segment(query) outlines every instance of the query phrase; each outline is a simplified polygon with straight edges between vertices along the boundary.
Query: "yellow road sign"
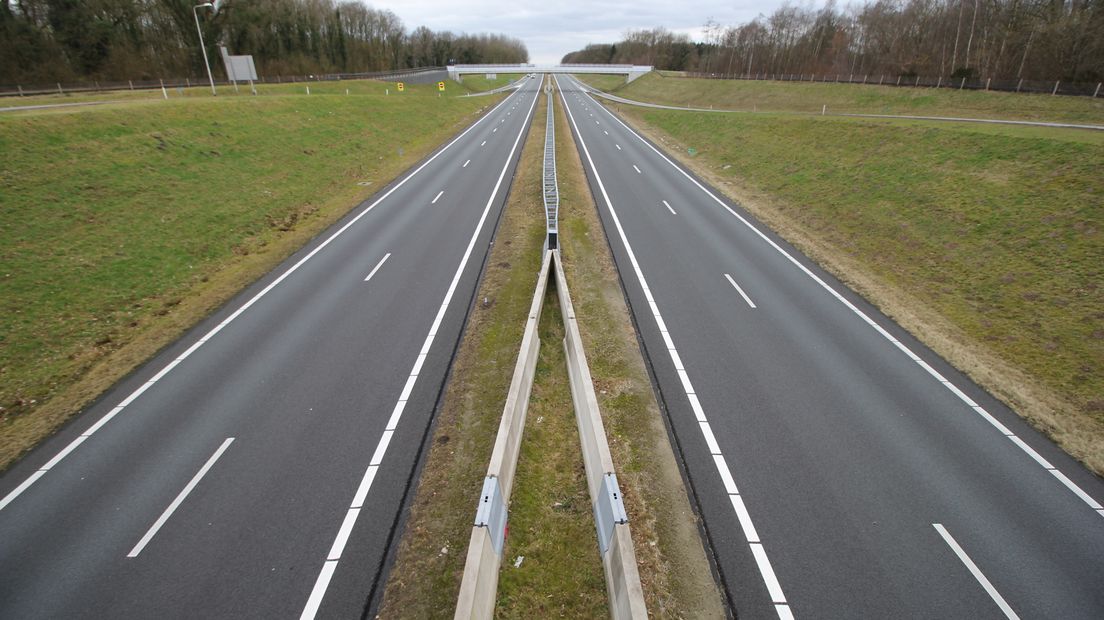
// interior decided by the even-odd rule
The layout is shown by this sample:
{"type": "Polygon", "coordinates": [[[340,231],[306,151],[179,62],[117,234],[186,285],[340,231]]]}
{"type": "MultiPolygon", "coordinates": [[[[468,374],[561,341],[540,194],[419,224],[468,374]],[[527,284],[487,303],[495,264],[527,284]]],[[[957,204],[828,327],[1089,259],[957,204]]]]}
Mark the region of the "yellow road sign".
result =
{"type": "Polygon", "coordinates": [[[441,81],[439,82],[438,83],[438,90],[441,91],[445,91],[445,82],[441,81]]]}
{"type": "Polygon", "coordinates": [[[398,82],[397,85],[397,89],[400,93],[404,91],[404,86],[405,86],[403,82],[398,82]]]}

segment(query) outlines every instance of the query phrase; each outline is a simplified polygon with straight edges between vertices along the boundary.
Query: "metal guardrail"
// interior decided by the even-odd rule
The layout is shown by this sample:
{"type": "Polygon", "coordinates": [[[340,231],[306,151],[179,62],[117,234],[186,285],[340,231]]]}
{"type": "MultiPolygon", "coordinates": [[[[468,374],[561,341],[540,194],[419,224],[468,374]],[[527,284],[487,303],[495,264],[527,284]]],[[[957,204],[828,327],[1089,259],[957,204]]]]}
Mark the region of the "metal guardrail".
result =
{"type": "Polygon", "coordinates": [[[567,369],[595,524],[598,546],[604,569],[610,615],[613,620],[646,619],[647,613],[626,512],[618,485],[610,451],[559,253],[555,248],[559,199],[556,176],[553,101],[549,84],[544,167],[544,196],[549,237],[515,368],[484,483],[477,504],[454,620],[488,620],[493,617],[508,520],[508,509],[540,344],[537,331],[549,280],[554,277],[565,331],[564,345],[567,369]]]}
{"type": "Polygon", "coordinates": [[[518,460],[524,425],[540,347],[538,327],[549,280],[553,253],[546,250],[524,333],[521,345],[481,494],[478,501],[476,516],[471,533],[460,591],[454,616],[455,620],[480,619],[492,619],[495,605],[499,573],[504,547],[508,508],[518,460]]]}
{"type": "Polygon", "coordinates": [[[547,250],[557,249],[559,196],[556,166],[555,137],[552,88],[551,83],[546,87],[547,103],[546,137],[545,139],[543,173],[543,198],[546,216],[547,244],[547,250]]]}

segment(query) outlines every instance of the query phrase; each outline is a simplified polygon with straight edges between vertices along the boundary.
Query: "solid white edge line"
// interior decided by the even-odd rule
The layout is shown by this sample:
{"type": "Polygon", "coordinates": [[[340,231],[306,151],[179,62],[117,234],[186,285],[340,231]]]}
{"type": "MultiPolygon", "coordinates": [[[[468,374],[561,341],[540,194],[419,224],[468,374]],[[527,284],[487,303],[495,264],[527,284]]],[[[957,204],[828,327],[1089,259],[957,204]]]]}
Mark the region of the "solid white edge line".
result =
{"type": "Polygon", "coordinates": [[[1091,507],[1095,510],[1099,510],[1104,509],[1102,505],[1086,493],[1063,473],[1057,469],[1053,469],[1049,472],[1056,477],[1059,481],[1091,507]]]}
{"type": "Polygon", "coordinates": [[[420,374],[421,369],[428,355],[419,353],[414,366],[411,373],[412,375],[416,375],[420,374]]]}
{"type": "Polygon", "coordinates": [[[317,579],[304,609],[299,620],[311,620],[316,616],[329,583],[334,573],[338,563],[336,560],[330,561],[329,560],[324,563],[321,571],[317,579]]]}
{"type": "Polygon", "coordinates": [[[750,298],[728,273],[725,273],[724,276],[743,298],[748,305],[753,309],[757,307],[750,298]]]}
{"type": "Polygon", "coordinates": [[[385,430],[394,431],[397,427],[397,425],[404,411],[407,401],[405,400],[399,400],[394,407],[392,414],[387,423],[385,430]]]}
{"type": "Polygon", "coordinates": [[[88,438],[88,435],[81,435],[70,443],[58,453],[48,462],[39,469],[44,472],[49,470],[88,438]]]}
{"type": "Polygon", "coordinates": [[[418,376],[417,374],[412,372],[408,377],[407,381],[403,389],[399,398],[400,401],[405,401],[409,400],[410,395],[417,380],[418,376]]]}
{"type": "MultiPolygon", "coordinates": [[[[251,298],[213,329],[203,336],[173,362],[179,362],[184,360],[211,338],[248,309],[313,257],[421,171],[457,142],[487,119],[492,114],[517,94],[519,90],[505,98],[488,113],[479,119],[425,161],[412,172],[403,178],[372,203],[259,292],[251,298]]],[[[117,406],[95,423],[82,436],[90,436],[148,389],[153,383],[147,382],[135,390],[117,406]]],[[[39,469],[13,490],[0,501],[0,512],[42,476],[43,469],[39,469]]],[[[51,462],[59,460],[55,455],[51,462]]]]}
{"type": "Polygon", "coordinates": [[[7,506],[7,505],[42,476],[46,473],[47,470],[39,469],[34,472],[17,487],[0,501],[0,510],[7,506]]]}
{"type": "Polygon", "coordinates": [[[713,457],[716,467],[722,479],[727,493],[731,495],[737,495],[739,493],[724,456],[721,454],[715,454],[713,457]]]}
{"type": "Polygon", "coordinates": [[[434,198],[431,202],[431,204],[435,204],[443,194],[443,190],[441,190],[434,198]]]}
{"type": "MultiPolygon", "coordinates": [[[[599,173],[561,87],[558,89],[579,145],[590,168],[638,281],[652,307],[654,318],[669,352],[677,352],[652,297],[644,275],[599,173]]],[[[756,558],[758,568],[774,603],[786,603],[781,587],[762,547],[750,516],[740,495],[732,494],[730,498],[738,520],[756,558]]],[[[699,422],[699,427],[713,451],[716,442],[687,375],[684,370],[679,372],[689,401],[699,422]]],[[[787,605],[775,606],[780,617],[793,618],[787,605]]],[[[718,457],[721,453],[718,446],[713,454],[718,457]]],[[[558,77],[554,77],[559,87],[558,77]]]]}
{"type": "Polygon", "coordinates": [[[749,544],[754,543],[761,543],[759,536],[744,502],[741,495],[733,494],[729,496],[746,540],[749,544]]]}
{"type": "Polygon", "coordinates": [[[773,603],[787,603],[785,597],[764,549],[762,543],[751,543],[750,545],[752,552],[766,583],[766,584],[773,603]]]}
{"type": "MultiPolygon", "coordinates": [[[[700,183],[691,175],[656,148],[605,107],[601,106],[607,114],[681,174],[784,257],[884,337],[895,345],[972,409],[1007,437],[1015,435],[986,410],[971,399],[922,360],[910,349],[891,335],[876,322],[764,233],[700,183]]],[[[1081,499],[1091,506],[1101,505],[1082,489],[1063,475],[1059,480],[1066,479],[1062,482],[1081,499]]]]}
{"type": "Polygon", "coordinates": [[[234,440],[234,437],[228,437],[220,446],[169,505],[128,554],[129,558],[137,557],[178,508],[234,440]]]}
{"type": "Polygon", "coordinates": [[[366,470],[365,474],[351,504],[351,508],[362,508],[379,467],[377,466],[369,466],[366,470]]]}
{"type": "Polygon", "coordinates": [[[380,465],[395,431],[394,428],[390,430],[384,430],[373,454],[368,465],[380,465]]]}
{"type": "Polygon", "coordinates": [[[711,455],[720,455],[721,453],[719,446],[711,429],[711,424],[707,421],[703,422],[699,422],[700,429],[705,439],[711,455]]]}
{"type": "Polygon", "coordinates": [[[387,253],[364,279],[364,282],[368,282],[377,272],[388,259],[391,255],[391,253],[387,253]]]}
{"type": "MultiPolygon", "coordinates": [[[[693,386],[685,369],[680,369],[676,368],[676,371],[683,386],[685,393],[690,394],[696,394],[696,390],[693,386]]],[[[668,351],[669,354],[674,349],[668,351]]]]}
{"type": "Polygon", "coordinates": [[[982,586],[1009,620],[1018,620],[1018,616],[1012,609],[1001,595],[943,525],[933,522],[934,527],[946,543],[974,577],[982,586]]]}
{"type": "Polygon", "coordinates": [[[340,560],[344,549],[361,509],[357,507],[351,507],[348,510],[336,537],[327,556],[327,561],[332,560],[340,560]]]}
{"type": "Polygon", "coordinates": [[[694,411],[696,420],[700,422],[705,422],[707,420],[700,402],[695,394],[688,394],[688,398],[692,409],[694,411]]]}
{"type": "MultiPolygon", "coordinates": [[[[448,308],[496,197],[502,186],[504,178],[520,142],[529,124],[538,96],[534,96],[532,104],[512,147],[456,271],[417,360],[408,377],[408,385],[411,389],[418,376],[416,372],[424,361],[421,356],[427,355],[436,335],[436,330],[448,308]]],[[[301,615],[301,620],[312,620],[317,614],[339,561],[327,556],[315,585],[301,615]]],[[[366,499],[376,472],[366,473],[354,496],[353,501],[331,548],[332,554],[348,522],[348,532],[341,544],[342,550],[359,514],[359,509],[366,499]]],[[[368,471],[375,467],[377,472],[395,430],[391,428],[384,431],[369,464],[368,471]]],[[[397,404],[391,420],[396,424],[402,411],[397,404]]],[[[399,400],[404,407],[405,400],[399,400]]]]}
{"type": "Polygon", "coordinates": [[[1013,435],[1008,438],[1015,443],[1025,452],[1043,467],[1048,470],[1052,470],[1055,469],[1053,465],[1040,455],[1020,438],[1017,436],[1013,435]]]}

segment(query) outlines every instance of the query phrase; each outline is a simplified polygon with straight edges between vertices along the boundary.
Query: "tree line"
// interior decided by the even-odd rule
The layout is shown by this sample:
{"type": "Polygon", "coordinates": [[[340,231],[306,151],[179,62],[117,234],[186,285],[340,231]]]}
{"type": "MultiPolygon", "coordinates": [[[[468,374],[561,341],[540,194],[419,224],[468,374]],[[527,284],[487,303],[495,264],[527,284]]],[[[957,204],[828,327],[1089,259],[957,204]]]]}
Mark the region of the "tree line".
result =
{"type": "MultiPolygon", "coordinates": [[[[407,32],[401,20],[391,11],[371,8],[355,0],[223,0],[213,9],[197,8],[212,69],[222,73],[216,46],[225,45],[232,54],[252,54],[259,74],[272,76],[326,73],[358,73],[462,63],[527,63],[529,54],[522,40],[494,34],[457,34],[420,27],[407,32]]],[[[119,81],[205,75],[193,9],[203,0],[0,0],[0,84],[25,84],[88,80],[119,81]]]]}
{"type": "Polygon", "coordinates": [[[564,56],[563,63],[619,63],[650,64],[662,69],[724,74],[880,74],[898,76],[947,76],[958,78],[1052,80],[1095,82],[1104,79],[1104,0],[870,0],[841,11],[831,1],[820,10],[789,4],[742,25],[724,26],[712,20],[705,24],[703,41],[692,41],[688,36],[660,29],[628,31],[617,44],[595,44],[564,56]]]}

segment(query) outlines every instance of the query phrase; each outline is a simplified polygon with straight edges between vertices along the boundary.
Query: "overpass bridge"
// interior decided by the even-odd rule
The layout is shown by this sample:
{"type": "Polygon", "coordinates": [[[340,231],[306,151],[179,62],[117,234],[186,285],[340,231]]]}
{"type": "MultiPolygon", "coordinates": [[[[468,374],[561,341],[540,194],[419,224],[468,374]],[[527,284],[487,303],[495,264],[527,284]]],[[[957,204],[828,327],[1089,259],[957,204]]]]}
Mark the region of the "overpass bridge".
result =
{"type": "Polygon", "coordinates": [[[543,73],[566,74],[621,74],[626,75],[626,82],[630,82],[643,75],[653,70],[652,66],[629,65],[623,64],[560,64],[556,65],[544,64],[484,64],[482,65],[451,65],[447,67],[448,77],[459,82],[464,74],[490,74],[543,73]]]}

